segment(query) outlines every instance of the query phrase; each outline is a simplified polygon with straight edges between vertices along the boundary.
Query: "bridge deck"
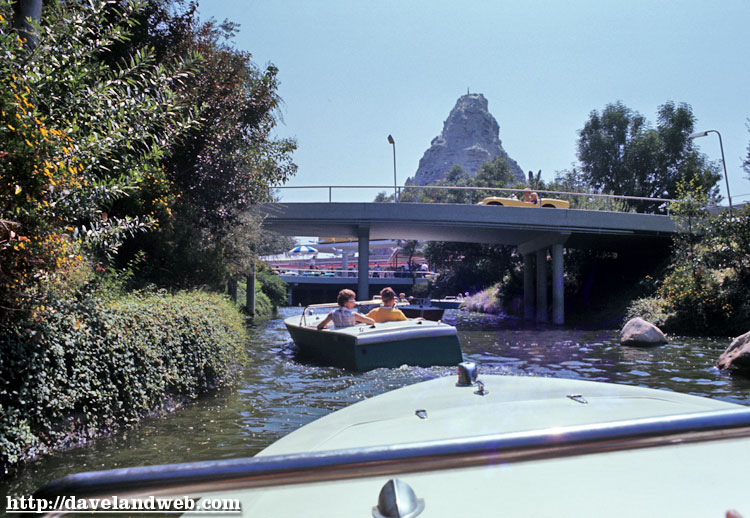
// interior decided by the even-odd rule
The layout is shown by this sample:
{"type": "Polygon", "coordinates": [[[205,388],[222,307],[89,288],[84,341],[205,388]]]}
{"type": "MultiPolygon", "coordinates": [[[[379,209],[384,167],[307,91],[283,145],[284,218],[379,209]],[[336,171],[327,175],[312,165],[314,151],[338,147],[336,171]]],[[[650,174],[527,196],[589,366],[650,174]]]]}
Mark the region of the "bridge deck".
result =
{"type": "Polygon", "coordinates": [[[342,237],[356,237],[365,229],[369,229],[369,239],[415,239],[433,241],[475,242],[519,246],[564,236],[566,248],[603,249],[607,250],[630,249],[634,246],[667,245],[673,233],[677,231],[674,221],[668,216],[645,214],[578,210],[443,204],[389,203],[277,203],[264,205],[263,209],[267,216],[263,226],[287,235],[300,235],[342,237]]]}

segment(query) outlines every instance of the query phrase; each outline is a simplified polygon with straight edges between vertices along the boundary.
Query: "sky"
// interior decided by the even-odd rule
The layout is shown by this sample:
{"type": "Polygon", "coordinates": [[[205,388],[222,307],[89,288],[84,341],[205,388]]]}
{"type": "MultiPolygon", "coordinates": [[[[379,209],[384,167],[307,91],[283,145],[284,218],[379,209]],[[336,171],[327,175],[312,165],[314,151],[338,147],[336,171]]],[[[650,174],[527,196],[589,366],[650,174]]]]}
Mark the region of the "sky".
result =
{"type": "MultiPolygon", "coordinates": [[[[658,107],[668,101],[690,104],[696,119],[695,131],[718,130],[722,137],[732,202],[750,201],[750,182],[741,165],[748,152],[750,104],[750,1],[746,0],[572,0],[565,2],[549,0],[475,0],[470,3],[440,0],[200,0],[200,18],[232,21],[241,25],[233,45],[250,53],[260,68],[272,64],[279,68],[279,94],[283,101],[275,137],[296,139],[298,146],[293,158],[300,170],[287,186],[384,186],[380,189],[333,189],[332,201],[371,201],[376,193],[394,185],[394,148],[386,138],[394,135],[397,184],[415,175],[420,159],[442,127],[458,98],[468,92],[483,94],[499,126],[503,148],[526,171],[542,171],[542,179],[552,180],[556,173],[575,165],[578,133],[591,113],[619,100],[655,124],[658,107]]],[[[282,201],[328,201],[329,190],[281,190],[282,201]]],[[[718,136],[713,133],[694,142],[711,160],[722,160],[718,136]]],[[[727,200],[724,180],[720,192],[727,200]]]]}

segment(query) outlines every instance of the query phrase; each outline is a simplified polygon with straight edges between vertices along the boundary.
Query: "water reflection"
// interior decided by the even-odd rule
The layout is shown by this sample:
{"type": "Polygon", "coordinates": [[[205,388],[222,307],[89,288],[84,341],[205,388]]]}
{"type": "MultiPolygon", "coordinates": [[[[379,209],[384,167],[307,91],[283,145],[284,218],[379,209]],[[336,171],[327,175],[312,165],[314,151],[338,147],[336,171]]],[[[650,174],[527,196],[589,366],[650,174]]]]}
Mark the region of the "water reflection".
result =
{"type": "MultiPolygon", "coordinates": [[[[0,486],[0,497],[4,502],[4,493],[28,494],[44,482],[74,472],[132,466],[250,456],[280,437],[324,415],[358,401],[406,385],[440,376],[453,375],[455,367],[380,369],[365,373],[353,373],[339,369],[300,363],[280,317],[260,324],[253,331],[249,348],[252,361],[236,388],[217,391],[187,405],[171,415],[144,421],[110,439],[93,441],[85,447],[59,453],[28,464],[20,473],[0,486]]],[[[562,377],[629,384],[689,393],[750,405],[750,380],[732,378],[720,372],[713,366],[730,339],[674,338],[669,345],[648,349],[618,346],[616,331],[546,330],[524,329],[514,322],[505,321],[494,316],[446,311],[446,321],[457,326],[465,358],[481,364],[481,373],[562,377]]],[[[282,316],[295,315],[299,309],[291,308],[282,311],[282,316]]]]}

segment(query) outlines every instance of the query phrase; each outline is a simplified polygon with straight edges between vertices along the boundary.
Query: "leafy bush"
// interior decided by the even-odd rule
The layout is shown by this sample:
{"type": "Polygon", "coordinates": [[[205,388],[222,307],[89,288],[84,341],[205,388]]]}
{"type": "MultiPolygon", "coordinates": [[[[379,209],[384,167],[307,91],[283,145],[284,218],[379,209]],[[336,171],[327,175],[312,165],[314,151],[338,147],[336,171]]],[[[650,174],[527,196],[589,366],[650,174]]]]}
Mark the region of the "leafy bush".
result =
{"type": "Polygon", "coordinates": [[[160,161],[164,146],[191,125],[187,108],[179,106],[174,86],[195,71],[193,57],[169,64],[157,64],[150,49],[141,49],[113,67],[101,61],[115,43],[126,38],[133,21],[130,17],[142,7],[133,2],[122,2],[120,10],[111,11],[112,1],[100,0],[89,2],[46,2],[34,47],[11,28],[12,3],[0,1],[0,147],[0,264],[0,299],[4,300],[3,309],[10,313],[29,310],[43,303],[44,293],[65,280],[67,270],[79,271],[93,252],[113,254],[126,236],[153,227],[169,216],[170,192],[160,161]],[[111,212],[114,205],[130,199],[139,199],[118,213],[111,212]]]}
{"type": "Polygon", "coordinates": [[[750,327],[750,293],[747,288],[750,274],[750,208],[735,210],[732,216],[726,211],[714,217],[707,214],[704,209],[705,193],[686,183],[683,188],[685,193],[681,200],[672,207],[682,231],[674,239],[672,262],[667,271],[655,284],[654,297],[637,300],[630,306],[628,316],[642,316],[669,331],[681,333],[735,335],[745,333],[750,327]]]}
{"type": "Polygon", "coordinates": [[[240,363],[246,360],[246,333],[241,316],[226,298],[201,292],[170,294],[164,292],[146,293],[141,292],[122,297],[93,296],[70,300],[53,299],[33,313],[32,319],[11,327],[0,339],[0,403],[3,409],[0,419],[0,464],[11,465],[25,458],[67,442],[84,439],[160,409],[167,397],[193,397],[209,388],[230,382],[240,363]]]}
{"type": "Polygon", "coordinates": [[[626,314],[626,320],[639,317],[665,330],[672,330],[676,313],[665,299],[658,297],[643,297],[632,302],[628,308],[626,314]]]}
{"type": "Polygon", "coordinates": [[[493,314],[504,314],[502,300],[499,295],[500,284],[496,284],[464,299],[463,306],[470,311],[474,311],[493,314]]]}
{"type": "MultiPolygon", "coordinates": [[[[257,281],[256,285],[255,310],[255,316],[271,316],[277,313],[277,307],[262,290],[263,286],[261,282],[257,281]]],[[[237,292],[237,304],[244,312],[249,313],[246,303],[247,286],[246,282],[239,282],[237,292]]]]}
{"type": "Polygon", "coordinates": [[[257,273],[257,280],[264,295],[266,295],[270,303],[275,307],[285,305],[287,300],[287,286],[285,282],[264,264],[261,263],[257,273]]]}

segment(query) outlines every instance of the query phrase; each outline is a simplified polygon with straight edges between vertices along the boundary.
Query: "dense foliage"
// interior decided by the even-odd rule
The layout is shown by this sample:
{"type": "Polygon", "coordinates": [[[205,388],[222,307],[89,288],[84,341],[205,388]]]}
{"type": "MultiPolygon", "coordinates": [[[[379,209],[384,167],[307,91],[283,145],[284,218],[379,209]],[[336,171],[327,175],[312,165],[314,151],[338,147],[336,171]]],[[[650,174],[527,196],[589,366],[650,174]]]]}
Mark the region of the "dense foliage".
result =
{"type": "MultiPolygon", "coordinates": [[[[453,166],[440,181],[433,183],[443,189],[432,189],[407,185],[401,194],[400,201],[405,202],[440,203],[454,203],[458,204],[475,203],[488,196],[497,196],[497,191],[479,190],[475,188],[487,188],[520,187],[506,161],[503,157],[498,157],[494,160],[484,163],[473,176],[466,171],[459,165],[453,166]],[[475,189],[463,189],[468,187],[475,189]]],[[[382,193],[375,201],[386,201],[387,197],[382,193]]]]}
{"type": "Polygon", "coordinates": [[[168,397],[189,397],[217,384],[230,380],[234,369],[245,360],[246,333],[244,323],[232,305],[224,297],[197,292],[172,295],[162,292],[132,294],[124,297],[104,298],[97,294],[80,299],[49,299],[45,306],[36,309],[29,320],[17,323],[0,336],[0,406],[4,409],[0,418],[0,469],[21,459],[65,442],[83,440],[160,408],[168,397]]]}
{"type": "Polygon", "coordinates": [[[68,280],[88,268],[87,259],[115,253],[125,236],[154,227],[168,214],[172,192],[159,162],[167,141],[187,128],[191,121],[178,104],[174,87],[194,69],[190,60],[165,65],[156,63],[149,49],[141,49],[115,69],[100,61],[110,45],[126,37],[130,13],[135,7],[128,4],[114,19],[107,16],[102,2],[76,8],[54,3],[47,9],[38,32],[38,43],[32,52],[9,26],[10,4],[0,4],[0,152],[0,300],[4,300],[3,313],[25,311],[41,304],[49,291],[64,288],[68,280]],[[113,214],[113,206],[127,198],[140,201],[113,214]]]}
{"type": "Polygon", "coordinates": [[[653,295],[634,301],[628,311],[628,317],[639,316],[650,320],[668,331],[686,334],[719,335],[744,334],[750,327],[750,218],[750,206],[734,210],[731,216],[728,210],[712,216],[705,210],[706,192],[702,187],[693,182],[680,184],[680,200],[671,207],[676,221],[683,231],[675,237],[671,262],[667,272],[661,277],[653,279],[653,295]]]}
{"type": "Polygon", "coordinates": [[[173,215],[169,225],[162,226],[157,233],[138,236],[128,244],[121,260],[126,262],[134,250],[146,250],[150,257],[149,268],[143,275],[156,284],[186,287],[204,284],[218,289],[229,277],[247,273],[254,253],[260,244],[272,238],[259,232],[260,218],[252,213],[254,203],[271,200],[270,187],[284,182],[297,170],[290,157],[296,143],[287,139],[276,140],[271,137],[280,100],[277,93],[277,69],[272,64],[261,70],[254,65],[251,54],[233,48],[229,43],[237,27],[230,23],[200,22],[196,17],[194,4],[177,13],[158,2],[153,2],[141,13],[139,29],[125,49],[116,49],[116,53],[127,53],[140,46],[150,46],[167,62],[197,53],[200,57],[199,72],[186,79],[178,90],[182,102],[196,112],[198,120],[182,138],[172,141],[163,160],[165,173],[177,195],[172,206],[173,215]]]}
{"type": "Polygon", "coordinates": [[[74,291],[100,262],[114,258],[122,267],[143,251],[139,281],[167,287],[222,286],[231,277],[247,272],[254,255],[269,238],[259,231],[259,217],[252,212],[253,203],[270,199],[272,187],[285,180],[296,170],[289,157],[295,143],[271,139],[278,99],[275,67],[257,70],[249,54],[230,48],[231,24],[202,23],[195,17],[194,6],[180,7],[183,2],[123,2],[100,0],[93,2],[53,2],[45,6],[32,53],[22,34],[12,31],[10,3],[0,3],[0,157],[0,295],[4,315],[32,310],[53,290],[74,291]]]}
{"type": "MultiPolygon", "coordinates": [[[[701,186],[708,194],[710,199],[715,199],[718,195],[717,183],[720,177],[717,167],[694,149],[688,136],[693,132],[695,118],[689,105],[668,102],[658,108],[657,128],[652,128],[646,118],[618,102],[606,106],[601,113],[595,110],[591,112],[589,119],[579,133],[578,156],[585,182],[595,190],[630,196],[661,198],[674,198],[677,194],[677,182],[682,181],[692,181],[701,186]]],[[[642,203],[631,201],[633,207],[642,207],[642,203]]]]}
{"type": "MultiPolygon", "coordinates": [[[[230,48],[231,24],[201,23],[195,16],[195,6],[178,0],[99,0],[44,3],[41,20],[29,31],[15,31],[11,24],[13,2],[0,0],[0,332],[0,460],[11,463],[76,435],[83,437],[126,422],[158,407],[166,396],[191,395],[228,379],[231,368],[243,355],[244,325],[235,307],[220,297],[198,293],[127,295],[121,288],[152,283],[170,288],[221,287],[230,277],[242,275],[271,239],[261,233],[252,205],[270,198],[273,187],[295,172],[290,157],[294,142],[271,139],[278,104],[276,68],[256,69],[249,54],[230,48]],[[110,283],[106,271],[124,269],[128,274],[110,283]]],[[[277,301],[279,287],[271,283],[270,292],[277,301]]]]}

